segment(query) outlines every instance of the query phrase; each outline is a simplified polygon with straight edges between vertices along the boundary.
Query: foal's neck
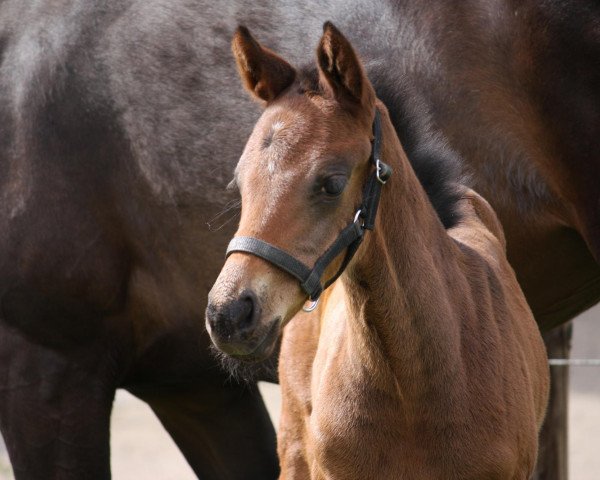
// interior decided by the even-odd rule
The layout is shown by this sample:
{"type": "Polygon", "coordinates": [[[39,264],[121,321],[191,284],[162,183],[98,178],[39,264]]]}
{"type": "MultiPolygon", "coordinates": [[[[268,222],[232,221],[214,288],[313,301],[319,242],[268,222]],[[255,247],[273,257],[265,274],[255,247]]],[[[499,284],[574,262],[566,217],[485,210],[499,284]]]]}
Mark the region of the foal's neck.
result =
{"type": "Polygon", "coordinates": [[[391,165],[394,172],[389,182],[384,186],[375,229],[366,238],[344,281],[348,293],[349,325],[353,336],[362,336],[363,340],[355,344],[367,363],[375,359],[376,364],[387,363],[394,378],[393,388],[402,390],[401,397],[408,399],[407,393],[412,391],[420,398],[419,390],[435,390],[435,383],[442,389],[445,383],[460,370],[460,329],[455,308],[459,300],[452,297],[453,282],[461,283],[462,279],[455,260],[456,248],[446,232],[409,163],[388,117],[384,113],[382,160],[391,165]]]}

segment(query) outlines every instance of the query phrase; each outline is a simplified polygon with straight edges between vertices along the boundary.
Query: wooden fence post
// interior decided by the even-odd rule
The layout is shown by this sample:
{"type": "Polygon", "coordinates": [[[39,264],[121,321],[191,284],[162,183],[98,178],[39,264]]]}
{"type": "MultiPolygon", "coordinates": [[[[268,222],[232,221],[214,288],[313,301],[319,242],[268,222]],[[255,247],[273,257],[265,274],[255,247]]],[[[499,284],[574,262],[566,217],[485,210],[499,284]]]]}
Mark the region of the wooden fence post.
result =
{"type": "MultiPolygon", "coordinates": [[[[569,366],[552,366],[551,371],[551,385],[550,400],[544,425],[541,433],[537,466],[532,480],[568,480],[568,406],[569,366]]],[[[570,358],[572,327],[571,323],[557,327],[543,335],[549,358],[570,358]]]]}

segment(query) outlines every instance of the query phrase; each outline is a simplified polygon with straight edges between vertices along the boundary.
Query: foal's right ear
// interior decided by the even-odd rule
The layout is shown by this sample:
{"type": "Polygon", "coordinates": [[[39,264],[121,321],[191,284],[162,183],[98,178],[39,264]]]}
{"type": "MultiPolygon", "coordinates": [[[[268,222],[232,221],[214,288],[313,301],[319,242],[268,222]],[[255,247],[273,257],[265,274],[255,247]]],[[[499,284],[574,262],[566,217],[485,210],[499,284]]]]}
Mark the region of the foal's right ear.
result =
{"type": "Polygon", "coordinates": [[[273,52],[261,46],[244,26],[238,26],[232,41],[232,51],[235,58],[240,76],[246,89],[254,96],[267,102],[272,101],[295,80],[296,72],[292,66],[273,52]]]}

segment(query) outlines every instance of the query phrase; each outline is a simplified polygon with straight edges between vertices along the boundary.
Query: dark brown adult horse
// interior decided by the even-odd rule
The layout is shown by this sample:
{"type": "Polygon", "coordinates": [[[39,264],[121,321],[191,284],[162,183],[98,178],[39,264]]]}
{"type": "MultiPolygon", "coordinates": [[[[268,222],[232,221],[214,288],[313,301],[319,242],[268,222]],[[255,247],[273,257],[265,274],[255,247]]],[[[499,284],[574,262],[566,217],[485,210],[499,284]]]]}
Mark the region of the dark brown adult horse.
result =
{"type": "Polygon", "coordinates": [[[227,353],[238,357],[268,355],[285,325],[279,368],[283,402],[278,442],[283,479],[396,479],[529,480],[536,462],[538,437],[548,400],[549,374],[546,353],[539,330],[507,259],[502,228],[490,205],[473,191],[459,185],[441,163],[428,194],[443,197],[443,210],[435,211],[402,148],[384,106],[378,99],[352,46],[332,24],[327,22],[316,52],[318,70],[299,72],[282,58],[263,48],[243,26],[235,33],[233,49],[243,82],[253,96],[267,103],[235,170],[242,200],[240,227],[228,248],[228,258],[210,294],[206,322],[214,342],[227,353]],[[298,315],[308,294],[314,301],[322,294],[322,303],[311,315],[298,315]],[[341,271],[341,277],[324,292],[318,278],[333,279],[341,271]],[[297,262],[321,267],[298,267],[297,262]]]}
{"type": "Polygon", "coordinates": [[[206,295],[222,265],[225,246],[234,229],[228,214],[218,218],[213,232],[205,224],[237,200],[236,193],[224,190],[258,113],[236,84],[228,43],[237,23],[247,24],[268,44],[295,62],[311,55],[304,38],[320,35],[322,19],[329,18],[347,33],[364,60],[378,96],[383,99],[410,158],[421,155],[445,160],[453,148],[471,175],[472,185],[491,202],[505,227],[509,257],[539,323],[545,328],[565,321],[600,298],[599,229],[600,145],[598,47],[598,2],[523,2],[475,0],[418,2],[385,0],[328,2],[167,0],[43,1],[0,0],[0,392],[0,425],[18,478],[108,478],[108,424],[114,389],[124,386],[150,403],[199,476],[206,478],[261,478],[275,475],[274,435],[256,391],[227,381],[207,352],[209,341],[202,324],[206,295]]]}

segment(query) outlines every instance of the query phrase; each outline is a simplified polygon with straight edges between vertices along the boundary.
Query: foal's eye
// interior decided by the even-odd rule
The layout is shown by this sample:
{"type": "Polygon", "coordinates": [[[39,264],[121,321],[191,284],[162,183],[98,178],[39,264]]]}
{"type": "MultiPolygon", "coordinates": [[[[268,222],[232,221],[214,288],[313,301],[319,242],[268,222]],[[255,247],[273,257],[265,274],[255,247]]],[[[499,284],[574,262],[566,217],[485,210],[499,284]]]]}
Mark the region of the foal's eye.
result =
{"type": "Polygon", "coordinates": [[[325,179],[322,186],[321,191],[327,195],[333,197],[340,195],[343,191],[346,185],[347,181],[347,177],[344,175],[334,175],[325,179]]]}

